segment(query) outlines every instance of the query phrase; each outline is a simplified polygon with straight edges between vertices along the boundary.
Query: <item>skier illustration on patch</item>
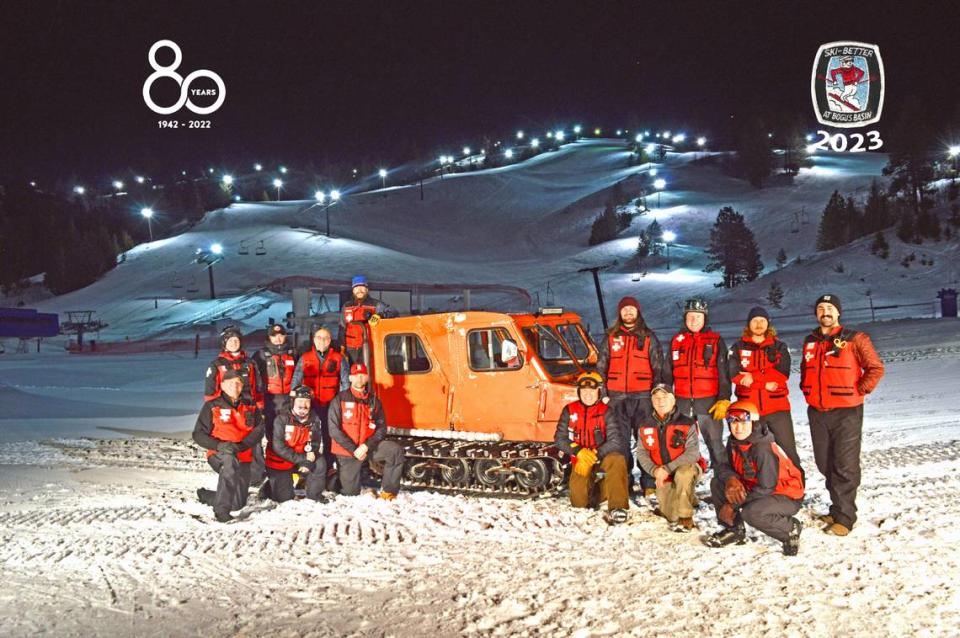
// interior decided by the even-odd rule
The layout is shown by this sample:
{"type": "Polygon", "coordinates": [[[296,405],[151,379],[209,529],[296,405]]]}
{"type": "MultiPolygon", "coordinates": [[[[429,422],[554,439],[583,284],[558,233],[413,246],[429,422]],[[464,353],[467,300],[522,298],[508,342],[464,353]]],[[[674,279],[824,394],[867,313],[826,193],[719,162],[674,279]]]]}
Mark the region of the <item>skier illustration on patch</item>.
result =
{"type": "Polygon", "coordinates": [[[854,56],[850,55],[839,56],[836,67],[834,65],[836,58],[831,61],[826,91],[831,110],[842,112],[859,112],[862,108],[862,99],[859,95],[861,83],[866,84],[870,81],[862,67],[857,65],[854,56]]]}

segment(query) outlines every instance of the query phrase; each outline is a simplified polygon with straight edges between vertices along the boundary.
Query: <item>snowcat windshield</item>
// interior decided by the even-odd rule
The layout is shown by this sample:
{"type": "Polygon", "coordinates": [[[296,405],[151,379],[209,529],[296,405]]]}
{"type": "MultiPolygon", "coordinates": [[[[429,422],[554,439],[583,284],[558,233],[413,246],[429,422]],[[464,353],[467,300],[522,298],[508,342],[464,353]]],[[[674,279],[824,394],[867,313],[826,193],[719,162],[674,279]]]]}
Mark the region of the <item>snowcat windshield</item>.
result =
{"type": "Polygon", "coordinates": [[[567,323],[554,326],[538,324],[524,329],[524,336],[533,347],[544,365],[548,374],[553,377],[558,377],[576,373],[585,365],[590,352],[589,348],[576,324],[567,323]],[[570,357],[571,353],[576,357],[576,362],[570,357]]]}

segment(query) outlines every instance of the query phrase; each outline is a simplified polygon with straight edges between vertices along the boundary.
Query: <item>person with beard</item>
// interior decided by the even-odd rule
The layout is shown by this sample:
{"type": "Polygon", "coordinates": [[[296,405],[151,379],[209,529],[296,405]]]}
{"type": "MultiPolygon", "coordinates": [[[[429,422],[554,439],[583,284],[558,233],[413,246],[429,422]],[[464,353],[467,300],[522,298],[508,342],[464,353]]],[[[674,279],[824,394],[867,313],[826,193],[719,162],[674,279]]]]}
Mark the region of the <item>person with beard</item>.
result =
{"type": "Polygon", "coordinates": [[[291,393],[292,401],[289,410],[282,410],[275,418],[265,457],[268,479],[270,483],[272,499],[279,503],[294,499],[294,473],[305,477],[306,497],[321,502],[327,501],[322,493],[326,488],[326,466],[319,418],[311,411],[312,391],[307,386],[298,386],[291,393]]]}
{"type": "Polygon", "coordinates": [[[314,330],[311,340],[312,347],[301,355],[294,370],[292,381],[293,386],[306,385],[312,392],[313,400],[312,409],[321,422],[321,437],[326,471],[331,481],[334,470],[334,455],[331,450],[331,443],[329,431],[328,416],[329,405],[338,393],[349,388],[349,365],[345,356],[331,347],[332,337],[330,330],[323,325],[314,330]]]}
{"type": "Polygon", "coordinates": [[[731,396],[727,347],[722,337],[707,325],[708,311],[706,300],[693,297],[684,303],[684,328],[673,336],[664,376],[672,381],[678,407],[681,412],[696,419],[710,456],[710,466],[714,469],[725,461],[723,438],[723,420],[731,396]]]}
{"type": "MultiPolygon", "coordinates": [[[[631,447],[637,436],[636,430],[639,425],[651,412],[650,389],[662,381],[664,364],[663,352],[659,339],[647,326],[642,316],[640,303],[634,297],[626,296],[621,299],[618,305],[618,318],[599,345],[597,370],[605,380],[605,390],[611,407],[618,410],[626,444],[631,447]]],[[[645,496],[654,495],[656,488],[656,481],[641,468],[641,483],[645,496]]],[[[627,451],[628,475],[632,485],[633,456],[627,451]]]]}
{"type": "Polygon", "coordinates": [[[253,458],[253,450],[259,447],[264,432],[263,413],[243,392],[245,380],[239,371],[229,368],[223,371],[219,394],[204,404],[196,422],[192,438],[200,446],[206,449],[208,463],[219,476],[216,490],[198,489],[197,496],[201,502],[212,507],[217,521],[226,522],[233,519],[231,512],[241,509],[246,503],[251,479],[251,465],[253,458]]]}
{"type": "Polygon", "coordinates": [[[629,452],[629,440],[624,438],[625,430],[616,420],[616,412],[599,399],[603,379],[597,372],[584,372],[577,379],[577,400],[564,407],[559,418],[554,438],[557,448],[569,455],[573,465],[568,484],[571,505],[576,508],[596,507],[605,500],[608,504],[607,519],[612,525],[626,522],[629,503],[626,456],[629,452]]]}
{"type": "Polygon", "coordinates": [[[862,434],[864,397],[875,389],[884,374],[884,366],[867,333],[843,327],[840,322],[841,302],[836,295],[826,294],[816,299],[815,310],[818,326],[803,342],[800,386],[808,404],[808,415],[816,465],[824,476],[831,503],[829,512],[819,517],[825,525],[824,531],[834,536],[847,536],[857,520],[856,494],[861,478],[860,455],[862,434]]]}
{"type": "Polygon", "coordinates": [[[775,440],[798,469],[803,472],[796,446],[787,383],[790,372],[791,357],[786,344],[776,337],[776,331],[770,324],[770,317],[765,308],[757,306],[749,311],[746,326],[740,339],[732,346],[729,359],[730,375],[738,400],[747,401],[757,406],[760,420],[773,435],[775,440]]]}
{"type": "Polygon", "coordinates": [[[387,438],[386,419],[381,402],[368,388],[368,371],[363,363],[354,363],[350,369],[350,388],[339,393],[330,404],[328,415],[333,452],[337,457],[342,495],[352,496],[360,494],[362,465],[370,460],[383,464],[383,474],[379,499],[394,500],[399,492],[405,457],[404,448],[397,442],[387,438]]]}
{"type": "Polygon", "coordinates": [[[367,338],[367,328],[366,324],[372,320],[376,322],[381,318],[390,318],[398,316],[397,311],[385,303],[369,296],[368,279],[364,276],[355,276],[351,284],[353,299],[342,307],[337,341],[344,347],[344,351],[350,363],[366,363],[363,359],[363,347],[367,338]]]}

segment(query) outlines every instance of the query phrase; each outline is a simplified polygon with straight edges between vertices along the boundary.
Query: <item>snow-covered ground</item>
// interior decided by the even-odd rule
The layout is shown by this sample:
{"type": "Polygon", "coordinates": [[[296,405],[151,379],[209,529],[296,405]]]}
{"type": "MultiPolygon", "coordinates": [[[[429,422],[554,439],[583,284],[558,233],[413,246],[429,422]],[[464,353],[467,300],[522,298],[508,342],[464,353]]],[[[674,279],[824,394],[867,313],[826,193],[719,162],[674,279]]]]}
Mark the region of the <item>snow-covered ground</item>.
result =
{"type": "MultiPolygon", "coordinates": [[[[867,402],[859,523],[848,538],[827,537],[818,530],[813,516],[825,510],[826,491],[812,460],[806,416],[794,375],[791,391],[798,441],[810,484],[801,517],[805,525],[799,557],[784,558],[775,542],[755,537],[745,546],[713,551],[699,544],[699,535],[714,530],[713,510],[703,504],[696,515],[699,534],[671,533],[646,503],[633,509],[629,525],[608,528],[595,512],[571,510],[562,497],[525,501],[404,492],[391,504],[364,495],[321,505],[305,501],[276,505],[252,501],[240,522],[219,526],[193,496],[196,487],[215,485],[199,451],[186,440],[149,438],[76,440],[97,425],[158,430],[163,406],[197,407],[198,362],[167,355],[148,358],[41,357],[50,375],[21,356],[0,361],[0,383],[13,388],[18,417],[0,422],[0,433],[19,422],[20,436],[5,434],[0,446],[0,558],[5,576],[0,587],[0,632],[4,635],[275,635],[279,636],[540,635],[735,635],[740,636],[953,635],[960,620],[960,535],[955,524],[960,511],[960,477],[955,472],[960,453],[960,385],[960,323],[946,320],[882,322],[868,327],[887,363],[887,375],[867,402]],[[64,412],[85,398],[89,411],[80,426],[64,412]]],[[[802,335],[788,332],[785,339],[796,348],[802,335]]]]}

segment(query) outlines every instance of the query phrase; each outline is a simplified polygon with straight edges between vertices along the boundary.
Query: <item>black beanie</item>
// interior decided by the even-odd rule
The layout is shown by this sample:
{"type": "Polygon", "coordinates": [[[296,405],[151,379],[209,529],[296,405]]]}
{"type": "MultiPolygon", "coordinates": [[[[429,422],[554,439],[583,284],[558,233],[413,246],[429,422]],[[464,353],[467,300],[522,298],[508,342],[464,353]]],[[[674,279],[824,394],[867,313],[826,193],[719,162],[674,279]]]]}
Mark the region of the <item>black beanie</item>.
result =
{"type": "Polygon", "coordinates": [[[752,319],[757,317],[761,317],[765,318],[769,323],[770,319],[770,316],[767,310],[763,307],[759,306],[755,306],[750,310],[748,314],[747,323],[753,320],[752,319]]]}
{"type": "Polygon", "coordinates": [[[832,305],[837,309],[838,313],[842,312],[841,302],[839,297],[833,294],[824,294],[819,297],[815,303],[814,307],[815,311],[818,305],[822,303],[828,303],[832,305]]]}

